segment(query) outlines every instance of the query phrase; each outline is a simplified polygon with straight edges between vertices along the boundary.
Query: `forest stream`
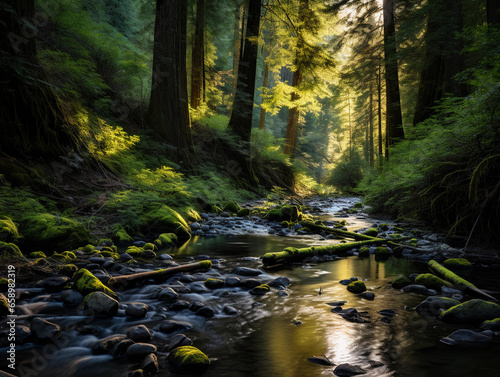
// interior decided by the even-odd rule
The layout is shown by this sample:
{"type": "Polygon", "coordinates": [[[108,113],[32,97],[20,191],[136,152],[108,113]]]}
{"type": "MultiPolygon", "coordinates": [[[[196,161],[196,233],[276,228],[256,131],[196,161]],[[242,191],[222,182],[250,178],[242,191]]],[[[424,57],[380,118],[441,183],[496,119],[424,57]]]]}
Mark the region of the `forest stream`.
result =
{"type": "MultiPolygon", "coordinates": [[[[320,263],[312,261],[275,271],[265,271],[259,258],[266,252],[277,251],[289,246],[299,247],[336,242],[317,235],[303,235],[292,232],[286,236],[278,235],[269,224],[250,218],[230,219],[212,217],[201,223],[218,230],[218,235],[210,237],[196,236],[179,248],[164,250],[180,264],[194,260],[210,258],[214,266],[207,272],[196,272],[174,276],[160,283],[152,283],[120,292],[120,309],[115,317],[87,319],[78,308],[71,308],[61,303],[61,293],[49,293],[38,288],[19,287],[28,297],[17,302],[18,324],[30,317],[30,311],[68,330],[55,343],[35,344],[29,341],[17,347],[17,360],[20,376],[60,377],[123,376],[142,365],[130,358],[93,353],[99,340],[113,335],[128,334],[133,327],[145,325],[153,337],[145,342],[156,345],[160,369],[158,376],[176,376],[166,363],[164,348],[175,334],[182,333],[211,359],[211,364],[202,376],[240,376],[330,376],[336,365],[349,364],[362,368],[367,376],[497,376],[498,338],[485,348],[463,348],[451,347],[440,342],[441,338],[462,327],[421,316],[410,309],[422,302],[427,296],[395,290],[390,284],[398,274],[426,273],[428,256],[392,258],[386,261],[376,261],[373,255],[363,260],[354,255],[320,263]],[[268,283],[279,277],[289,278],[291,283],[287,288],[283,285],[262,296],[249,295],[248,289],[228,286],[210,291],[202,283],[208,278],[237,278],[242,281],[251,280],[268,283]],[[376,299],[368,300],[347,291],[339,281],[352,277],[363,280],[376,299]],[[346,301],[342,308],[356,308],[363,316],[365,323],[350,322],[333,312],[332,302],[346,301]],[[179,295],[175,309],[154,297],[154,292],[166,287],[172,287],[179,295]],[[149,310],[145,318],[133,319],[125,315],[125,307],[133,301],[148,304],[149,310]],[[193,303],[212,308],[214,317],[196,315],[190,308],[193,303]],[[240,267],[262,270],[258,276],[237,275],[234,269],[240,267]],[[166,319],[179,326],[168,333],[158,330],[166,319]],[[332,365],[320,365],[306,360],[314,355],[330,361],[332,365]],[[394,316],[377,313],[387,309],[395,311],[394,316]]],[[[364,229],[380,221],[360,213],[348,214],[357,198],[341,198],[330,201],[317,201],[313,203],[323,222],[344,217],[349,230],[364,229]]],[[[469,279],[479,287],[499,292],[498,269],[485,266],[476,266],[469,279]]],[[[434,235],[427,233],[418,241],[430,248],[438,245],[434,235]]],[[[144,271],[170,261],[159,257],[151,264],[142,264],[136,271],[144,271]]],[[[8,351],[1,348],[2,356],[8,351]]]]}

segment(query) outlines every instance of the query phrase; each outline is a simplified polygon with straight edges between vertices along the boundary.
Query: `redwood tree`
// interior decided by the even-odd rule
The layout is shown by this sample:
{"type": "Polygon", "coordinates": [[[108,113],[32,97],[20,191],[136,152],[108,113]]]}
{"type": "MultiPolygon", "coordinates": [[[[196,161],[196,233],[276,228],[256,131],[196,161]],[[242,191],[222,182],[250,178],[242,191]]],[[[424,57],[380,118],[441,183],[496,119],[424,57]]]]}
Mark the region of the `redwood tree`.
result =
{"type": "Polygon", "coordinates": [[[191,164],[193,150],[192,145],[188,101],[186,65],[186,38],[187,4],[186,0],[157,0],[154,36],[152,89],[148,115],[149,124],[155,135],[172,146],[169,157],[173,160],[186,166],[191,164]]]}
{"type": "Polygon", "coordinates": [[[195,31],[192,49],[192,64],[191,87],[191,107],[196,110],[200,104],[204,78],[204,33],[205,21],[204,23],[205,15],[205,0],[197,0],[195,26],[195,31]]]}

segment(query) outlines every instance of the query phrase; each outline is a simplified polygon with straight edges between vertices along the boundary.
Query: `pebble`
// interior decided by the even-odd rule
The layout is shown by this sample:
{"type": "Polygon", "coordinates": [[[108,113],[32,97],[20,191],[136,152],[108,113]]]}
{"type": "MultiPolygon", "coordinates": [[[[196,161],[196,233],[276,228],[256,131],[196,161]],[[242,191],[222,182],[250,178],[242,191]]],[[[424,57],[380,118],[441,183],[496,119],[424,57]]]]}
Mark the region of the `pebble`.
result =
{"type": "Polygon", "coordinates": [[[61,330],[60,326],[51,322],[50,322],[43,318],[35,317],[31,323],[31,331],[35,337],[41,340],[46,340],[53,339],[60,334],[61,330]]]}

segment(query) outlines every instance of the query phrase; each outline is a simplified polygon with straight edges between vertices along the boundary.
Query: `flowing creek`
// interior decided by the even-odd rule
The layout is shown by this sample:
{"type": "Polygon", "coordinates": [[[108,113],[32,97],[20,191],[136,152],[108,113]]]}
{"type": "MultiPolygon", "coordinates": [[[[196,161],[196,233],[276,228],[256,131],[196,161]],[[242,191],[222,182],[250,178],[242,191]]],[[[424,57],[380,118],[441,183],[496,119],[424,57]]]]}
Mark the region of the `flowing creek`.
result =
{"type": "MultiPolygon", "coordinates": [[[[210,377],[269,376],[289,377],[302,376],[331,376],[334,367],[308,363],[307,357],[324,355],[334,364],[350,363],[367,369],[367,376],[498,376],[498,339],[484,349],[463,349],[450,347],[438,341],[460,327],[437,321],[429,321],[404,307],[414,307],[426,297],[394,290],[389,284],[396,275],[427,272],[425,263],[414,259],[392,257],[386,262],[376,262],[372,257],[362,260],[354,256],[318,264],[306,264],[266,273],[255,278],[266,283],[279,276],[287,276],[293,283],[285,290],[273,290],[264,296],[253,296],[241,288],[224,288],[204,293],[180,293],[181,298],[189,302],[199,301],[213,309],[217,315],[209,319],[195,315],[188,310],[170,311],[149,296],[158,286],[184,286],[174,279],[127,290],[120,294],[120,304],[134,301],[148,304],[150,308],[146,318],[133,320],[123,315],[95,319],[90,323],[74,309],[63,316],[52,314],[42,316],[64,328],[77,322],[76,329],[66,332],[60,347],[56,345],[34,346],[29,343],[17,349],[18,364],[27,368],[38,367],[36,374],[23,374],[44,377],[125,376],[129,371],[140,367],[123,358],[115,359],[108,355],[92,355],[91,348],[97,339],[114,334],[126,334],[129,328],[142,324],[153,330],[163,318],[189,322],[193,327],[184,334],[214,361],[202,376],[210,377]],[[328,302],[346,300],[344,307],[368,312],[370,323],[351,323],[331,311],[328,302]],[[355,276],[362,280],[376,296],[372,302],[348,292],[338,281],[355,276]],[[383,322],[377,311],[393,308],[397,314],[390,323],[383,322]],[[236,315],[225,315],[223,309],[228,304],[240,312],[236,315]],[[83,326],[87,326],[87,336],[80,333],[83,326]]],[[[301,247],[335,241],[299,235],[285,237],[267,234],[266,228],[255,225],[252,232],[246,225],[233,230],[232,234],[213,237],[196,237],[178,249],[166,250],[180,263],[205,254],[218,261],[208,273],[190,273],[197,280],[225,275],[235,267],[263,268],[257,257],[269,251],[278,251],[288,246],[301,247]]],[[[479,286],[500,291],[496,270],[477,267],[471,280],[479,286]]],[[[332,203],[322,203],[322,220],[332,220],[336,212],[353,204],[356,199],[348,198],[332,203]]],[[[349,230],[370,226],[377,220],[351,215],[346,218],[349,230]]],[[[176,376],[165,366],[163,354],[158,352],[161,368],[158,377],[176,376]]],[[[151,342],[160,348],[168,336],[156,330],[151,342]]],[[[50,300],[50,296],[42,295],[28,299],[28,303],[50,300]]],[[[66,310],[61,304],[58,314],[66,310]]],[[[6,370],[2,356],[1,368],[6,370]]]]}

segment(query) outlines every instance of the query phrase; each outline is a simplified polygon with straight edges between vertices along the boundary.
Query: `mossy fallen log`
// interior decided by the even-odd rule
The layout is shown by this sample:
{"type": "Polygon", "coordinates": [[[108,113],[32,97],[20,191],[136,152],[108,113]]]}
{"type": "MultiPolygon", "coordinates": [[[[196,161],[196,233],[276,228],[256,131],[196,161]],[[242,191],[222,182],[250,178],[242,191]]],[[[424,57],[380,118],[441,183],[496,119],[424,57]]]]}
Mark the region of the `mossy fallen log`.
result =
{"type": "Polygon", "coordinates": [[[361,241],[364,240],[372,240],[378,238],[362,234],[356,233],[328,227],[321,225],[316,224],[310,221],[303,221],[299,223],[304,227],[306,227],[312,230],[323,231],[341,236],[345,238],[350,238],[361,241]]]}
{"type": "Polygon", "coordinates": [[[112,277],[106,284],[115,290],[124,289],[133,285],[138,282],[150,279],[157,279],[173,275],[177,273],[195,271],[200,269],[204,269],[206,270],[211,268],[212,264],[210,260],[205,260],[203,261],[162,269],[127,275],[112,277]]]}
{"type": "Polygon", "coordinates": [[[374,238],[362,241],[321,246],[315,246],[297,249],[292,247],[286,248],[280,252],[267,253],[262,257],[262,261],[265,267],[272,268],[280,267],[290,263],[299,262],[308,257],[334,254],[335,255],[340,255],[354,248],[358,248],[362,246],[374,244],[381,244],[386,242],[386,240],[374,238]]]}
{"type": "Polygon", "coordinates": [[[497,299],[485,292],[476,287],[475,285],[455,274],[455,273],[444,267],[434,260],[430,260],[428,263],[428,267],[430,271],[439,276],[445,280],[453,284],[457,288],[472,294],[476,295],[481,296],[489,300],[498,301],[497,299]]]}

